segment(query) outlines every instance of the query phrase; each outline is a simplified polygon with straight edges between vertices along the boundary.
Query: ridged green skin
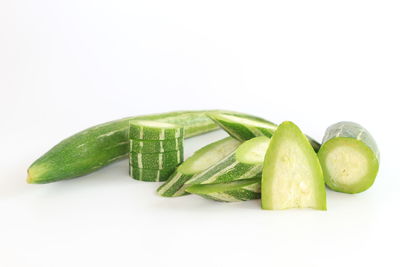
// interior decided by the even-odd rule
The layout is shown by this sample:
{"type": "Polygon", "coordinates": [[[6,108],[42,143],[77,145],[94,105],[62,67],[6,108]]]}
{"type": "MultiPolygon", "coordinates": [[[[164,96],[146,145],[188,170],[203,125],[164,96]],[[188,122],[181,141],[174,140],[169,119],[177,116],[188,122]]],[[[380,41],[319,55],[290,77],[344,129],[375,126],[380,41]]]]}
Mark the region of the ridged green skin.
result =
{"type": "Polygon", "coordinates": [[[180,164],[183,160],[183,150],[177,151],[172,151],[161,153],[143,153],[129,152],[129,161],[131,166],[135,168],[154,169],[162,169],[171,167],[175,167],[180,164]]]}
{"type": "Polygon", "coordinates": [[[161,170],[151,169],[144,169],[134,168],[130,166],[129,171],[130,176],[134,179],[142,181],[154,182],[158,182],[167,180],[170,175],[175,171],[176,167],[166,168],[161,170]]]}
{"type": "MultiPolygon", "coordinates": [[[[264,119],[250,115],[243,114],[241,113],[237,114],[229,112],[218,111],[206,114],[222,128],[233,137],[239,140],[243,141],[251,139],[258,136],[265,136],[270,137],[273,135],[277,128],[276,124],[264,119]],[[239,123],[235,121],[235,117],[244,119],[249,120],[248,123],[239,123]]],[[[307,136],[316,153],[322,145],[312,138],[307,136]]]]}
{"type": "Polygon", "coordinates": [[[308,139],[294,123],[287,121],[279,125],[270,142],[269,147],[265,156],[264,166],[262,174],[262,208],[269,210],[277,210],[295,208],[309,208],[321,210],[326,210],[326,195],[323,174],[317,155],[310,144],[308,139]]]}
{"type": "Polygon", "coordinates": [[[260,177],[256,178],[237,181],[227,183],[213,184],[203,185],[201,184],[193,185],[185,189],[187,192],[201,196],[208,199],[225,202],[234,202],[252,200],[261,198],[261,190],[260,177]]]}
{"type": "Polygon", "coordinates": [[[201,172],[207,169],[212,166],[227,155],[234,151],[238,147],[240,143],[231,137],[228,137],[210,144],[204,147],[197,151],[176,169],[176,170],[168,179],[162,186],[157,189],[158,194],[165,197],[172,197],[181,196],[187,194],[186,190],[185,182],[192,178],[196,174],[201,172]],[[213,155],[213,161],[207,162],[209,164],[204,164],[201,169],[192,170],[191,166],[200,162],[204,161],[205,155],[209,156],[210,154],[213,155]]]}
{"type": "Polygon", "coordinates": [[[237,180],[245,179],[249,179],[255,177],[261,177],[263,165],[262,163],[258,164],[248,164],[239,162],[236,157],[236,153],[234,151],[224,159],[212,166],[208,169],[194,176],[186,182],[186,185],[205,184],[225,183],[237,180]]]}
{"type": "Polygon", "coordinates": [[[166,123],[162,123],[158,126],[150,125],[146,125],[146,123],[153,123],[153,121],[135,120],[129,121],[129,131],[128,136],[130,139],[149,140],[168,140],[172,139],[183,138],[184,134],[184,128],[180,126],[174,124],[166,123]]]}
{"type": "MultiPolygon", "coordinates": [[[[353,194],[363,192],[372,186],[378,173],[379,167],[380,153],[377,145],[371,134],[361,125],[353,122],[343,121],[332,125],[326,130],[321,148],[318,155],[324,175],[326,185],[331,189],[339,192],[353,194]],[[363,155],[366,161],[367,166],[359,166],[365,171],[365,175],[359,178],[359,182],[349,182],[337,181],[330,172],[327,166],[327,159],[332,151],[340,147],[347,147],[363,155]]],[[[343,173],[347,170],[342,166],[343,170],[339,170],[339,173],[343,173]]],[[[351,175],[348,171],[347,175],[351,175]]],[[[346,155],[349,157],[352,155],[346,155]]]]}
{"type": "Polygon", "coordinates": [[[183,138],[177,138],[179,139],[161,140],[160,141],[154,140],[134,140],[132,139],[129,141],[130,145],[130,151],[140,153],[161,153],[171,151],[183,150],[183,138]]]}
{"type": "Polygon", "coordinates": [[[34,162],[29,168],[27,182],[30,183],[48,183],[72,178],[84,175],[90,173],[126,156],[129,150],[128,129],[128,122],[134,119],[153,120],[177,124],[184,127],[185,131],[185,138],[191,137],[218,129],[218,126],[206,116],[206,111],[180,111],[160,114],[131,117],[109,122],[92,127],[78,133],[62,141],[34,162]]]}

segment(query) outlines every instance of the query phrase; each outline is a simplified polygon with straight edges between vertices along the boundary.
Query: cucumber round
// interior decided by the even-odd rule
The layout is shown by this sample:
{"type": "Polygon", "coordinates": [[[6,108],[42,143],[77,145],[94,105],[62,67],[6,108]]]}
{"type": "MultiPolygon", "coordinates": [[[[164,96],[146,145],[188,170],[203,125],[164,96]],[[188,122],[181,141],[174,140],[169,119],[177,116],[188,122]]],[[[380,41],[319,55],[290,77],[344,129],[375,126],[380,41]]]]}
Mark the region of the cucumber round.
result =
{"type": "Polygon", "coordinates": [[[233,202],[244,201],[261,198],[261,189],[260,178],[261,177],[257,178],[235,181],[227,183],[211,184],[198,184],[189,186],[186,190],[187,192],[201,196],[208,199],[225,202],[233,202]]]}
{"type": "Polygon", "coordinates": [[[334,191],[353,194],[363,192],[372,186],[378,173],[379,165],[379,150],[371,134],[365,128],[358,124],[353,122],[339,122],[329,127],[325,133],[323,145],[318,153],[327,186],[334,191]]]}
{"type": "Polygon", "coordinates": [[[165,152],[183,150],[183,138],[176,138],[178,139],[158,140],[141,140],[131,139],[130,142],[130,151],[140,153],[161,153],[165,152]]]}
{"type": "Polygon", "coordinates": [[[183,160],[183,149],[178,151],[172,151],[161,153],[144,153],[130,152],[130,165],[135,168],[156,169],[160,170],[165,168],[174,167],[180,164],[183,160]]]}
{"type": "Polygon", "coordinates": [[[272,138],[265,157],[263,173],[262,174],[262,209],[277,210],[295,208],[311,208],[321,210],[326,210],[326,196],[325,187],[322,170],[316,154],[307,138],[295,124],[291,122],[283,122],[277,129],[272,138]]]}
{"type": "Polygon", "coordinates": [[[147,169],[135,168],[131,166],[130,165],[129,172],[130,176],[135,179],[138,180],[142,181],[155,182],[165,181],[172,174],[176,168],[176,167],[165,168],[160,170],[156,169],[147,169]]]}
{"type": "Polygon", "coordinates": [[[180,126],[174,124],[162,122],[153,121],[149,120],[148,121],[142,120],[134,120],[129,122],[129,139],[150,140],[165,140],[172,139],[183,138],[184,134],[184,128],[180,126]]]}
{"type": "Polygon", "coordinates": [[[271,138],[264,136],[259,136],[242,143],[236,150],[219,162],[206,170],[194,176],[186,182],[187,185],[202,184],[224,183],[227,182],[261,176],[265,155],[271,138]]]}
{"type": "Polygon", "coordinates": [[[161,196],[170,197],[181,196],[187,194],[185,190],[187,186],[184,185],[186,181],[187,181],[191,178],[196,174],[201,172],[207,169],[215,164],[224,158],[229,154],[233,152],[240,144],[240,142],[231,137],[228,137],[210,144],[204,147],[197,151],[190,157],[180,165],[177,169],[162,186],[157,189],[157,191],[161,196]]]}

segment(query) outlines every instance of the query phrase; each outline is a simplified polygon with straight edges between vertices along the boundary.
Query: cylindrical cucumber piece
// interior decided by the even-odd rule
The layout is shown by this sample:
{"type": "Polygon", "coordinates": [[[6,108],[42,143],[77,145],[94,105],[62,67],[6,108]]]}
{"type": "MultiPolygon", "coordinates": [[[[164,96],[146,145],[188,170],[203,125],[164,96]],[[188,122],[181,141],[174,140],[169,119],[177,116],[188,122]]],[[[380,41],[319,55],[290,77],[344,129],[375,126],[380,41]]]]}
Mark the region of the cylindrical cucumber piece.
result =
{"type": "Polygon", "coordinates": [[[180,126],[174,124],[162,122],[147,120],[149,121],[143,120],[133,120],[129,122],[129,139],[150,140],[165,140],[172,139],[183,138],[184,134],[184,127],[180,126]]]}
{"type": "Polygon", "coordinates": [[[129,172],[130,176],[136,180],[152,182],[158,182],[167,180],[169,176],[173,173],[176,168],[176,167],[165,168],[160,170],[158,169],[147,169],[135,168],[131,166],[130,165],[129,172]]]}
{"type": "Polygon", "coordinates": [[[92,127],[78,133],[64,140],[55,146],[29,166],[27,183],[48,183],[80,176],[90,173],[117,160],[125,157],[129,150],[128,130],[129,126],[128,122],[134,119],[147,120],[153,120],[175,124],[185,128],[185,138],[201,134],[218,129],[218,126],[210,119],[206,115],[206,111],[180,111],[160,114],[131,117],[109,122],[92,127]]]}
{"type": "Polygon", "coordinates": [[[260,177],[256,178],[230,182],[229,183],[209,184],[198,184],[189,186],[186,190],[187,192],[201,196],[208,199],[225,202],[233,202],[244,201],[261,198],[261,190],[260,177]]]}
{"type": "Polygon", "coordinates": [[[172,151],[161,153],[142,153],[130,152],[130,165],[135,168],[156,169],[162,169],[171,167],[175,167],[180,164],[183,160],[183,149],[178,151],[172,151]]]}
{"type": "Polygon", "coordinates": [[[357,123],[344,121],[331,125],[326,131],[323,140],[323,144],[318,155],[324,175],[325,182],[329,188],[335,191],[352,194],[362,192],[371,187],[374,182],[378,172],[379,166],[379,150],[373,137],[366,129],[357,123]]]}
{"type": "Polygon", "coordinates": [[[196,174],[201,172],[207,169],[226,157],[226,156],[234,151],[240,144],[240,142],[231,137],[228,137],[223,139],[207,145],[194,153],[194,154],[181,164],[177,169],[168,179],[162,186],[157,189],[157,192],[162,196],[166,197],[170,197],[181,196],[187,194],[185,191],[186,188],[185,183],[196,174]]]}
{"type": "Polygon", "coordinates": [[[176,138],[178,139],[158,140],[141,140],[131,139],[130,142],[130,151],[140,153],[161,153],[165,152],[183,150],[183,139],[181,138],[176,138]]]}

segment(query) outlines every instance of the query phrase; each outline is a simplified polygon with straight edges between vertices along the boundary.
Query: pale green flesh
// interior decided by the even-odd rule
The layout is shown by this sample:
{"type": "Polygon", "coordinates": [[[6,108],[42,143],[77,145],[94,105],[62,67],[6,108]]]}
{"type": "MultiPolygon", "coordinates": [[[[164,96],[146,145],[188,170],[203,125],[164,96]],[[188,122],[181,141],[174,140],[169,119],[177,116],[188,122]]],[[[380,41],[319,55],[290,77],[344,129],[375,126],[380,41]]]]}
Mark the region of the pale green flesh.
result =
{"type": "Polygon", "coordinates": [[[253,179],[249,179],[245,180],[235,181],[227,183],[212,184],[202,185],[193,185],[187,188],[186,191],[197,194],[205,194],[218,192],[222,192],[236,189],[244,187],[255,183],[260,182],[260,178],[255,178],[253,179]]]}
{"type": "Polygon", "coordinates": [[[326,195],[322,171],[317,157],[312,147],[306,138],[297,126],[290,122],[284,122],[278,128],[271,140],[265,159],[262,180],[262,209],[278,210],[294,208],[310,208],[324,210],[326,209],[326,195]]]}
{"type": "Polygon", "coordinates": [[[181,128],[176,125],[169,123],[154,121],[146,120],[134,120],[129,123],[132,125],[137,125],[142,127],[155,128],[155,129],[162,128],[172,128],[170,129],[181,128]]]}
{"type": "Polygon", "coordinates": [[[264,161],[265,155],[266,152],[269,145],[270,140],[271,139],[265,136],[259,136],[261,137],[256,137],[247,141],[240,145],[236,151],[236,158],[238,162],[249,164],[260,164],[264,161]]]}

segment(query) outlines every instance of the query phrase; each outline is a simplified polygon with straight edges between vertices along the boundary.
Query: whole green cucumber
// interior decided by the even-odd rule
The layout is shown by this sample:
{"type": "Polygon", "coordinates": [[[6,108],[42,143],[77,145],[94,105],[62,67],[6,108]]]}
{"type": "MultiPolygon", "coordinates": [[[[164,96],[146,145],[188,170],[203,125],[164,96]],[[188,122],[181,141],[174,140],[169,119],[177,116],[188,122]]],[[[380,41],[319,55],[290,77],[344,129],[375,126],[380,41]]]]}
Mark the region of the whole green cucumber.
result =
{"type": "Polygon", "coordinates": [[[29,167],[28,172],[27,182],[35,184],[48,183],[80,176],[90,173],[106,165],[126,156],[129,150],[128,129],[128,122],[133,119],[152,120],[163,122],[173,123],[184,127],[185,133],[185,138],[190,137],[218,129],[218,126],[205,114],[209,111],[180,111],[173,112],[125,118],[94,126],[78,133],[62,141],[38,159],[29,167]]]}

